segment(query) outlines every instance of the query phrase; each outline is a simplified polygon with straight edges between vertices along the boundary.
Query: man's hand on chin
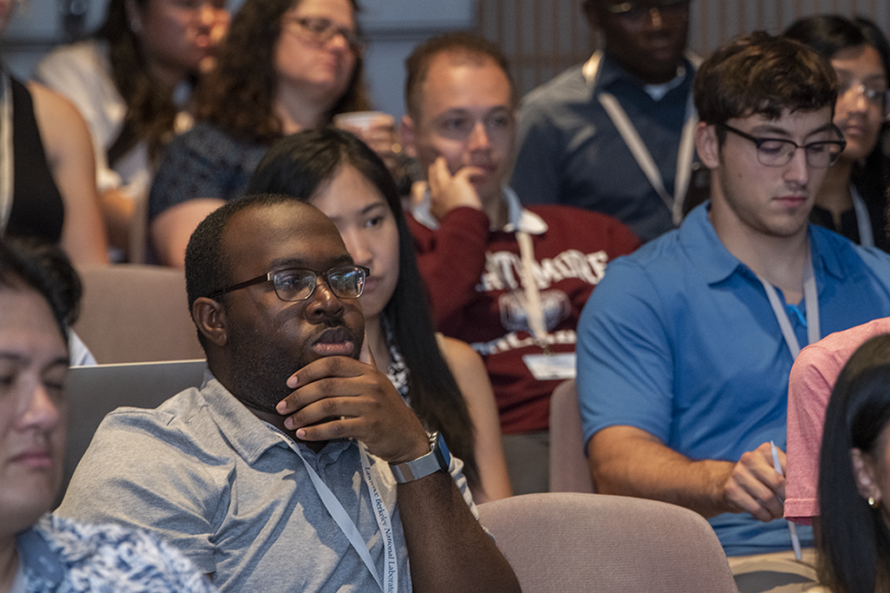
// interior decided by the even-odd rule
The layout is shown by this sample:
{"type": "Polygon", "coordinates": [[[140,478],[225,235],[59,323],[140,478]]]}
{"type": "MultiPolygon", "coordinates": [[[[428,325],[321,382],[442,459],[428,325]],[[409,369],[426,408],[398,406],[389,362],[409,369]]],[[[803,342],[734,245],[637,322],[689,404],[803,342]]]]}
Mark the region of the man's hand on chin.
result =
{"type": "Polygon", "coordinates": [[[294,430],[297,438],[304,441],[326,441],[336,439],[352,438],[363,442],[370,453],[388,462],[399,463],[414,460],[430,451],[427,435],[416,415],[405,403],[387,376],[377,369],[369,349],[368,340],[364,340],[359,360],[338,356],[320,358],[303,367],[288,378],[287,386],[295,390],[276,406],[276,411],[286,417],[284,424],[287,429],[294,430]]]}
{"type": "Polygon", "coordinates": [[[448,212],[457,207],[470,207],[482,211],[482,202],[471,180],[475,176],[481,174],[481,169],[470,166],[465,166],[452,175],[444,158],[439,156],[428,169],[428,180],[430,195],[430,212],[440,222],[448,212]]]}

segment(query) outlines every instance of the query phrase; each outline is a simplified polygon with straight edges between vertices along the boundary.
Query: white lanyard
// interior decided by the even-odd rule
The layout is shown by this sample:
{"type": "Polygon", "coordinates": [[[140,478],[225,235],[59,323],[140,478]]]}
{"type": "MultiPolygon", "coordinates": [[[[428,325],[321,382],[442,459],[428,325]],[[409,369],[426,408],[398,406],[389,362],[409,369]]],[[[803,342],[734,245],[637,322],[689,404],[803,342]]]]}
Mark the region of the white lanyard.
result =
{"type": "MultiPolygon", "coordinates": [[[[604,92],[600,92],[598,98],[650,183],[662,199],[672,214],[673,225],[678,226],[682,220],[683,204],[691,176],[691,168],[694,151],[694,131],[698,120],[694,107],[693,96],[691,92],[687,100],[684,123],[681,135],[676,169],[674,197],[667,192],[659,169],[632,122],[614,95],[604,92]]],[[[583,74],[588,81],[594,81],[603,54],[598,50],[583,67],[583,74]]]]}
{"type": "Polygon", "coordinates": [[[0,235],[4,234],[12,206],[14,181],[14,160],[13,133],[12,128],[13,124],[12,91],[10,79],[4,68],[0,64],[0,235]]]}
{"type": "Polygon", "coordinates": [[[547,352],[549,349],[547,340],[548,334],[544,320],[544,314],[539,290],[534,275],[534,265],[535,261],[532,237],[527,232],[516,231],[516,237],[519,244],[522,267],[522,278],[525,296],[525,307],[528,320],[529,328],[536,342],[547,352]]]}
{"type": "Polygon", "coordinates": [[[869,214],[864,200],[852,183],[850,187],[852,199],[858,227],[860,241],[860,245],[864,247],[874,247],[874,236],[869,214]]]}
{"type": "Polygon", "coordinates": [[[384,583],[381,579],[367,546],[359,530],[335,495],[305,459],[295,442],[283,434],[271,424],[264,422],[264,424],[279,434],[284,441],[299,457],[303,463],[318,494],[326,509],[359,554],[383,593],[396,593],[398,589],[398,560],[395,554],[394,535],[390,517],[371,472],[370,463],[364,445],[358,441],[361,458],[363,476],[368,488],[384,547],[384,583]]]}
{"type": "MultiPolygon", "coordinates": [[[[806,304],[806,316],[808,340],[808,344],[812,344],[820,340],[820,327],[818,297],[811,254],[808,254],[804,282],[804,297],[806,304]]],[[[801,349],[795,333],[792,328],[787,313],[781,303],[776,290],[774,286],[758,275],[758,278],[762,283],[793,359],[796,359],[801,349]]]]}

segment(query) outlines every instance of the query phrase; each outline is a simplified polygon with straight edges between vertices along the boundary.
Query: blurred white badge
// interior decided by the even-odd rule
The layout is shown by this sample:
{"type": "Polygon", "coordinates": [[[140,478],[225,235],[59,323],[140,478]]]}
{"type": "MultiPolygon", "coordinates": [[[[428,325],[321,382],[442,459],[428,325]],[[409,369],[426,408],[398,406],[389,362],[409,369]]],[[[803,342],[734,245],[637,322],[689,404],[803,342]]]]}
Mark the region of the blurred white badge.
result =
{"type": "Polygon", "coordinates": [[[556,353],[552,354],[528,354],[523,356],[523,361],[536,380],[562,380],[575,378],[576,372],[576,357],[575,353],[556,353]]]}

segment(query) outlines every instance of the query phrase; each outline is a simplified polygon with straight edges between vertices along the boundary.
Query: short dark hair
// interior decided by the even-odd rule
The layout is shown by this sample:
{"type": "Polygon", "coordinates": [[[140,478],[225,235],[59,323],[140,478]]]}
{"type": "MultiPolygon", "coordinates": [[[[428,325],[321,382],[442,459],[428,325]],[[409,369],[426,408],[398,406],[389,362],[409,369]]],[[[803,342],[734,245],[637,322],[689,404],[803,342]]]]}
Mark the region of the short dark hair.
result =
{"type": "MultiPolygon", "coordinates": [[[[251,207],[265,207],[283,203],[294,203],[290,196],[271,194],[249,195],[242,198],[227,202],[209,215],[200,223],[192,234],[186,248],[185,259],[185,273],[188,304],[190,312],[196,298],[208,296],[231,283],[230,271],[232,266],[228,252],[224,249],[223,238],[226,227],[233,216],[239,212],[251,207]]],[[[221,295],[215,299],[222,302],[226,295],[221,295]]]]}
{"type": "Polygon", "coordinates": [[[497,45],[473,33],[460,31],[446,33],[432,38],[417,46],[405,61],[407,73],[405,92],[405,101],[408,113],[413,118],[419,117],[422,87],[428,75],[430,66],[434,58],[440,54],[447,53],[467,61],[482,63],[487,59],[494,61],[507,77],[511,90],[511,102],[515,104],[515,85],[511,74],[508,60],[497,45]]]}
{"type": "Polygon", "coordinates": [[[852,20],[840,15],[817,15],[800,19],[791,24],[784,33],[785,37],[799,41],[811,47],[825,59],[830,59],[838,52],[845,49],[867,45],[873,47],[879,54],[885,74],[890,80],[890,45],[881,30],[871,21],[862,17],[852,20]]]}
{"type": "Polygon", "coordinates": [[[851,449],[855,447],[875,457],[882,455],[877,450],[882,432],[890,420],[890,333],[872,338],[859,347],[845,365],[835,385],[826,411],[819,467],[818,496],[820,507],[819,566],[820,580],[836,593],[870,592],[886,589],[890,575],[890,533],[879,512],[871,508],[859,493],[851,459],[851,449]]]}
{"type": "Polygon", "coordinates": [[[480,485],[477,463],[475,459],[473,427],[466,403],[439,349],[427,304],[424,286],[417,264],[412,235],[407,225],[396,186],[385,164],[376,153],[351,133],[332,128],[304,131],[284,138],[271,147],[257,167],[248,186],[248,193],[270,192],[290,195],[298,200],[308,202],[320,187],[333,178],[344,164],[350,165],[375,186],[383,196],[395,219],[398,232],[399,258],[398,280],[392,296],[382,312],[392,339],[409,369],[408,382],[411,407],[428,429],[442,432],[454,454],[463,460],[468,481],[475,487],[480,485]]]}
{"type": "Polygon", "coordinates": [[[82,287],[79,277],[67,257],[59,247],[30,239],[18,238],[0,239],[0,286],[13,290],[19,290],[24,287],[35,290],[48,302],[60,332],[67,343],[70,326],[76,321],[79,311],[79,305],[82,294],[82,287]]]}
{"type": "Polygon", "coordinates": [[[694,88],[695,104],[700,120],[708,124],[720,124],[730,119],[761,115],[771,119],[779,119],[784,111],[812,111],[827,107],[833,112],[838,90],[836,75],[830,64],[809,47],[797,41],[760,32],[737,38],[720,47],[702,64],[695,77],[694,88]]]}

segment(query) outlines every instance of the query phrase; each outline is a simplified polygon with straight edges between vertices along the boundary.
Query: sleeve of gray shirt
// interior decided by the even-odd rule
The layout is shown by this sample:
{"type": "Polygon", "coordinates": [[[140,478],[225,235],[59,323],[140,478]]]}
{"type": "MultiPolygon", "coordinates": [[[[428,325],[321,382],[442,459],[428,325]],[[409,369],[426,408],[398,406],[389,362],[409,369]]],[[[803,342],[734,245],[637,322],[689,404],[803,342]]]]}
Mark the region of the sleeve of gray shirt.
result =
{"type": "Polygon", "coordinates": [[[206,459],[204,463],[194,463],[195,450],[182,433],[165,426],[163,412],[122,407],[104,419],[73,476],[58,514],[88,523],[118,523],[156,533],[183,552],[206,574],[214,573],[215,564],[211,535],[214,531],[212,522],[217,510],[226,503],[215,498],[226,490],[214,484],[212,468],[219,460],[206,459]],[[137,462],[141,467],[135,469],[127,465],[137,462]]]}

